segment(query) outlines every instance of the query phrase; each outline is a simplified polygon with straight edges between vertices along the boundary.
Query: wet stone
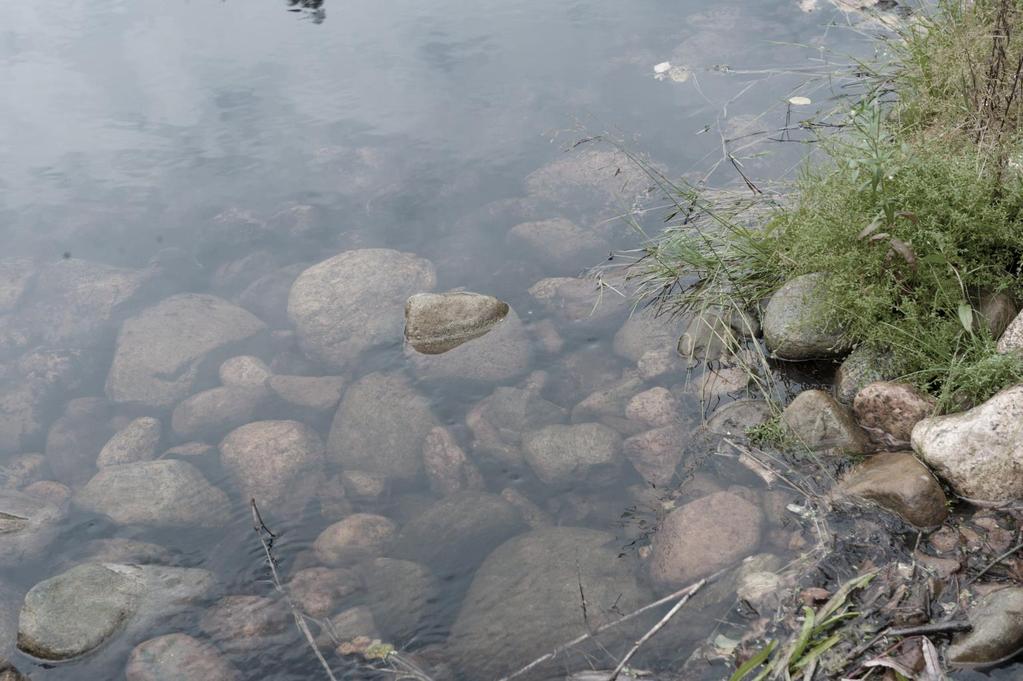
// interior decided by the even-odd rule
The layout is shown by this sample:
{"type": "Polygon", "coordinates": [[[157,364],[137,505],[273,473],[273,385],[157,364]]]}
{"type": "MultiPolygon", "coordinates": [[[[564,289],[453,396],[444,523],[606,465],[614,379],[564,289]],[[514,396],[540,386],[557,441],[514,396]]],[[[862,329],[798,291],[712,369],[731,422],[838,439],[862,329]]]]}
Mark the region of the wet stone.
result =
{"type": "Polygon", "coordinates": [[[540,480],[549,485],[577,484],[582,481],[598,484],[610,482],[618,472],[621,460],[621,435],[604,425],[595,422],[569,425],[552,425],[523,435],[523,450],[526,461],[540,480]]]}
{"type": "Polygon", "coordinates": [[[83,483],[95,472],[96,457],[114,432],[108,425],[111,412],[106,400],[98,398],[78,398],[68,402],[64,414],[53,422],[47,434],[45,453],[48,465],[57,480],[73,486],[83,483]]]}
{"type": "Polygon", "coordinates": [[[323,618],[337,612],[348,598],[361,591],[362,587],[361,579],[355,571],[340,568],[313,567],[295,572],[288,585],[289,592],[302,611],[316,618],[323,618]]]}
{"type": "Polygon", "coordinates": [[[228,386],[248,388],[262,388],[271,375],[271,370],[260,358],[249,355],[241,355],[226,360],[220,365],[218,373],[222,386],[228,386]]]}
{"type": "Polygon", "coordinates": [[[184,526],[219,527],[227,523],[230,515],[228,498],[221,490],[211,485],[195,467],[182,460],[168,459],[111,466],[101,469],[74,497],[74,504],[82,510],[108,515],[115,523],[168,527],[184,526]]]}
{"type": "Polygon", "coordinates": [[[371,609],[366,606],[358,606],[344,610],[329,618],[328,622],[340,641],[350,641],[361,636],[371,639],[380,639],[382,635],[378,629],[371,609]]]}
{"type": "Polygon", "coordinates": [[[508,242],[526,249],[532,258],[536,259],[547,266],[567,271],[572,270],[578,271],[580,267],[596,263],[610,251],[609,243],[601,236],[583,228],[564,218],[520,223],[511,228],[508,233],[508,242]]]}
{"type": "Polygon", "coordinates": [[[763,514],[759,508],[744,499],[729,492],[716,492],[690,502],[667,515],[653,537],[653,549],[650,562],[650,574],[653,581],[664,589],[679,588],[728,566],[755,551],[760,542],[763,514]]]}
{"type": "Polygon", "coordinates": [[[369,502],[375,501],[384,495],[387,490],[387,480],[385,476],[353,470],[346,470],[341,473],[340,480],[348,496],[355,500],[369,502]]]}
{"type": "Polygon", "coordinates": [[[48,474],[48,465],[44,454],[34,453],[12,456],[3,465],[3,472],[0,478],[4,489],[21,489],[32,483],[45,478],[48,474]]]}
{"type": "Polygon", "coordinates": [[[223,649],[232,652],[240,652],[263,649],[290,636],[294,622],[289,609],[281,602],[267,597],[254,595],[229,595],[220,599],[206,610],[199,622],[199,628],[223,649]]]}
{"type": "Polygon", "coordinates": [[[623,444],[623,453],[644,480],[650,484],[660,488],[675,480],[675,471],[685,452],[685,445],[689,438],[689,431],[678,425],[673,425],[647,431],[627,438],[623,444]]]}
{"type": "Polygon", "coordinates": [[[914,425],[934,413],[936,406],[934,399],[924,395],[908,384],[889,382],[876,382],[867,385],[857,393],[853,401],[853,413],[859,424],[870,436],[872,440],[889,447],[908,445],[914,425]]]}
{"type": "Polygon", "coordinates": [[[216,441],[233,429],[254,420],[267,403],[268,391],[262,387],[254,388],[250,387],[222,386],[197,393],[179,403],[172,412],[171,423],[175,436],[184,440],[216,441]]]}
{"type": "Polygon", "coordinates": [[[860,346],[853,350],[842,362],[836,372],[835,376],[836,396],[839,402],[846,405],[851,405],[857,393],[871,383],[891,380],[899,374],[894,358],[891,354],[877,351],[865,346],[860,346]]]}
{"type": "Polygon", "coordinates": [[[827,274],[815,273],[796,277],[785,284],[772,296],[765,309],[762,321],[765,345],[770,352],[783,359],[802,360],[836,357],[845,354],[852,348],[842,329],[825,322],[827,312],[820,310],[827,274]]]}
{"type": "Polygon", "coordinates": [[[67,486],[54,480],[40,480],[30,484],[23,488],[23,493],[37,498],[59,507],[62,507],[72,496],[72,490],[67,486]]]}
{"type": "Polygon", "coordinates": [[[221,462],[243,494],[244,498],[254,498],[259,505],[281,513],[286,509],[300,510],[316,493],[324,478],[324,445],[319,435],[311,427],[296,421],[256,421],[231,431],[220,444],[221,462]]]}
{"type": "Polygon", "coordinates": [[[637,312],[630,316],[614,336],[613,347],[615,353],[633,362],[638,362],[647,352],[676,347],[683,330],[683,320],[673,319],[668,314],[657,316],[649,312],[637,312]]]}
{"type": "Polygon", "coordinates": [[[559,277],[539,280],[529,288],[529,294],[546,312],[562,321],[587,326],[600,326],[624,313],[627,308],[616,295],[602,295],[597,280],[588,278],[559,277]]]}
{"type": "Polygon", "coordinates": [[[117,432],[102,448],[96,462],[97,467],[101,468],[105,466],[151,460],[156,458],[162,435],[162,424],[159,419],[151,417],[141,417],[132,421],[126,426],[117,432]]]}
{"type": "Polygon", "coordinates": [[[411,354],[412,365],[418,377],[430,380],[464,380],[484,383],[508,381],[526,372],[531,364],[531,349],[530,340],[524,325],[514,310],[509,309],[505,317],[482,336],[469,340],[439,354],[411,354]]]}
{"type": "Polygon", "coordinates": [[[836,449],[859,454],[867,449],[867,440],[866,435],[855,422],[851,414],[828,393],[818,390],[808,390],[799,394],[782,412],[781,419],[788,432],[806,446],[813,450],[836,449]]]}
{"type": "Polygon", "coordinates": [[[378,558],[360,565],[358,569],[366,588],[367,605],[380,632],[390,640],[402,644],[422,633],[421,625],[437,607],[440,594],[440,586],[434,574],[424,565],[411,561],[388,558],[378,558]]]}
{"type": "Polygon", "coordinates": [[[679,420],[681,408],[678,400],[666,388],[658,387],[637,394],[626,404],[625,413],[627,418],[642,422],[653,428],[671,425],[679,420]]]}
{"type": "Polygon", "coordinates": [[[903,518],[906,522],[919,527],[933,527],[941,524],[947,516],[947,501],[943,491],[927,467],[918,461],[911,452],[894,452],[873,455],[852,469],[842,480],[839,488],[840,492],[872,501],[903,518]]]}
{"type": "Polygon", "coordinates": [[[290,407],[312,416],[316,416],[329,413],[337,407],[348,381],[344,376],[303,376],[275,375],[270,378],[267,385],[276,396],[290,407]]]}
{"type": "Polygon", "coordinates": [[[62,503],[53,503],[49,500],[26,493],[10,490],[0,490],[0,566],[6,567],[15,566],[40,557],[58,535],[58,523],[66,516],[62,503]]]}
{"type": "Polygon", "coordinates": [[[419,293],[410,297],[405,304],[405,338],[417,352],[427,354],[441,354],[488,333],[506,319],[510,309],[507,304],[491,296],[470,292],[457,291],[444,293],[419,293]]]}
{"type": "Polygon", "coordinates": [[[768,421],[774,415],[770,405],[766,400],[738,400],[724,405],[715,411],[706,424],[709,431],[722,435],[744,437],[749,429],[768,421]]]}
{"type": "Polygon", "coordinates": [[[957,637],[948,650],[948,659],[955,666],[983,666],[993,664],[1016,654],[1023,648],[1023,588],[1010,588],[997,590],[978,600],[969,610],[968,617],[974,629],[957,637]]]}
{"type": "Polygon", "coordinates": [[[449,430],[442,427],[436,427],[428,433],[423,446],[423,459],[426,472],[432,491],[440,496],[448,496],[464,490],[482,490],[486,485],[477,467],[468,458],[465,452],[457,443],[449,430]]]}
{"type": "Polygon", "coordinates": [[[383,516],[363,513],[356,513],[327,527],[316,539],[314,546],[317,555],[324,564],[332,566],[340,566],[351,565],[363,560],[383,555],[391,546],[397,533],[397,529],[393,521],[383,516]]]}
{"type": "Polygon", "coordinates": [[[333,368],[343,368],[365,350],[384,343],[395,342],[401,338],[404,306],[408,298],[415,293],[431,289],[436,285],[436,274],[432,263],[413,254],[387,249],[362,249],[343,252],[303,271],[292,285],[288,301],[288,314],[297,329],[301,345],[309,356],[333,368]]]}
{"type": "Polygon", "coordinates": [[[535,371],[526,382],[524,387],[500,387],[472,408],[467,415],[466,422],[473,435],[472,452],[493,458],[509,466],[521,466],[523,462],[520,448],[522,433],[566,421],[568,415],[566,410],[542,397],[540,393],[546,378],[535,371]]]}
{"type": "Polygon", "coordinates": [[[151,639],[135,647],[131,652],[125,672],[126,681],[239,681],[242,677],[234,667],[212,646],[185,634],[177,633],[151,639]]]}

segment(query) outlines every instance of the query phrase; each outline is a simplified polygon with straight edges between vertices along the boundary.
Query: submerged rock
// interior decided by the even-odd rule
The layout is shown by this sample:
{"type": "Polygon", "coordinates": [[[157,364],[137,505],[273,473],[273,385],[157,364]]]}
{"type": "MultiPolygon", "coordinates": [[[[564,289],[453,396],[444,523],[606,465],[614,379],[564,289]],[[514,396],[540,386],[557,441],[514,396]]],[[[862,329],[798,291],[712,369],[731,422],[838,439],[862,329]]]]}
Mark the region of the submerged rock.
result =
{"type": "Polygon", "coordinates": [[[764,400],[757,400],[748,399],[734,401],[722,406],[715,411],[707,423],[708,430],[721,435],[745,437],[747,431],[752,428],[768,421],[774,414],[770,403],[764,400]]]}
{"type": "Polygon", "coordinates": [[[230,358],[220,365],[218,373],[222,385],[246,388],[262,388],[271,376],[271,370],[262,360],[257,357],[249,355],[243,355],[230,358]]]}
{"type": "Polygon", "coordinates": [[[760,324],[753,315],[734,310],[728,311],[713,307],[693,317],[688,323],[678,342],[677,350],[680,355],[691,360],[717,360],[736,351],[740,340],[756,337],[760,332],[760,324]]]}
{"type": "Polygon", "coordinates": [[[358,570],[365,584],[367,605],[371,612],[373,621],[383,634],[400,645],[412,640],[423,633],[421,626],[424,620],[436,610],[441,590],[438,580],[428,568],[416,562],[387,558],[378,558],[359,565],[358,570]]]}
{"type": "Polygon", "coordinates": [[[853,401],[853,412],[859,424],[871,437],[874,441],[887,446],[904,446],[909,444],[913,428],[918,422],[934,413],[936,404],[934,399],[921,393],[908,384],[889,382],[875,382],[866,386],[857,393],[853,401]]]}
{"type": "Polygon", "coordinates": [[[162,437],[162,425],[160,420],[152,417],[140,417],[132,421],[126,426],[117,432],[102,448],[97,459],[96,465],[100,468],[111,465],[151,460],[156,458],[162,437]]]}
{"type": "Polygon", "coordinates": [[[221,598],[206,610],[199,622],[199,628],[226,651],[236,653],[267,649],[293,631],[294,623],[292,614],[282,601],[262,596],[252,595],[230,595],[221,598]]]}
{"type": "Polygon", "coordinates": [[[549,485],[561,485],[586,481],[597,484],[609,482],[616,476],[621,460],[621,435],[601,423],[584,423],[569,425],[551,425],[536,431],[523,434],[523,451],[526,461],[540,480],[549,485]]]}
{"type": "Polygon", "coordinates": [[[629,400],[625,408],[625,416],[630,419],[638,421],[654,428],[672,425],[680,420],[681,406],[677,398],[668,389],[661,387],[656,387],[637,394],[629,400]]]}
{"type": "Polygon", "coordinates": [[[504,320],[510,309],[508,304],[491,296],[470,292],[455,291],[444,293],[418,293],[410,297],[405,304],[405,338],[416,351],[425,354],[441,354],[489,332],[504,320]]]}
{"type": "Polygon", "coordinates": [[[322,439],[312,428],[298,421],[260,421],[247,424],[230,432],[220,444],[221,462],[247,500],[252,497],[259,505],[280,511],[284,508],[300,511],[317,492],[325,476],[325,449],[322,439]]]}
{"type": "Polygon", "coordinates": [[[420,378],[441,380],[458,379],[482,382],[507,381],[525,372],[529,368],[531,357],[530,340],[523,324],[514,310],[509,310],[505,318],[484,335],[460,344],[440,354],[411,354],[412,367],[420,378]]]}
{"type": "Polygon", "coordinates": [[[982,404],[962,413],[928,418],[919,421],[913,429],[911,438],[914,451],[943,478],[948,481],[957,493],[969,499],[997,502],[1017,501],[1023,498],[1023,385],[1003,390],[982,404]]]}
{"type": "Polygon", "coordinates": [[[288,585],[289,593],[303,612],[317,618],[323,618],[337,612],[347,599],[362,591],[363,587],[361,579],[355,571],[342,568],[315,567],[301,570],[294,574],[288,585]]]}
{"type": "Polygon", "coordinates": [[[911,452],[894,452],[873,455],[855,467],[843,478],[838,489],[841,493],[869,500],[898,515],[910,524],[923,528],[939,526],[948,515],[947,500],[943,491],[928,468],[916,459],[911,452]]]}
{"type": "Polygon", "coordinates": [[[397,528],[393,521],[380,515],[361,513],[355,513],[331,525],[322,531],[315,541],[313,547],[320,560],[329,566],[342,566],[351,565],[363,560],[377,557],[385,553],[391,546],[397,533],[397,528]]]}
{"type": "Polygon", "coordinates": [[[429,401],[413,387],[403,375],[374,373],[363,377],[348,389],[335,415],[328,440],[327,451],[329,457],[344,468],[382,475],[397,480],[415,479],[423,471],[422,447],[427,435],[436,424],[429,401]]]}
{"type": "MultiPolygon", "coordinates": [[[[35,350],[22,355],[16,360],[6,364],[0,362],[0,452],[7,453],[39,447],[53,408],[66,398],[67,393],[80,387],[87,371],[83,368],[81,351],[67,350],[35,350]]],[[[3,355],[4,333],[0,317],[0,355],[3,355]]]]}
{"type": "Polygon", "coordinates": [[[982,598],[969,609],[968,618],[974,629],[957,637],[948,649],[948,661],[957,666],[983,666],[992,665],[1013,656],[1023,648],[1023,588],[1011,587],[995,591],[982,598]]]}
{"type": "Polygon", "coordinates": [[[303,376],[275,375],[270,378],[267,384],[272,392],[281,400],[292,408],[313,416],[329,413],[337,407],[348,381],[345,376],[303,376]]]}
{"type": "Polygon", "coordinates": [[[613,349],[616,354],[633,362],[638,362],[647,352],[676,347],[683,330],[683,320],[675,319],[667,314],[656,316],[650,311],[633,313],[615,335],[613,341],[613,349]]]}
{"type": "Polygon", "coordinates": [[[102,469],[74,496],[74,504],[83,510],[108,515],[115,523],[170,527],[190,526],[217,527],[225,525],[229,519],[229,501],[223,491],[211,485],[197,468],[182,460],[166,459],[108,466],[102,469]]]}
{"type": "Polygon", "coordinates": [[[623,452],[635,469],[646,482],[657,487],[665,486],[674,479],[675,471],[685,452],[685,445],[689,434],[687,430],[677,424],[650,430],[628,438],[623,442],[623,452]]]}
{"type": "Polygon", "coordinates": [[[380,344],[397,341],[401,336],[403,317],[402,311],[409,296],[420,291],[432,289],[436,284],[436,274],[432,263],[413,254],[387,249],[362,249],[343,252],[307,269],[294,281],[288,298],[288,315],[296,327],[302,347],[309,356],[334,368],[342,368],[364,351],[380,344]]]}
{"type": "Polygon", "coordinates": [[[93,651],[118,634],[133,636],[150,628],[161,619],[174,614],[189,603],[210,594],[214,583],[212,574],[206,570],[145,565],[85,563],[37,584],[27,593],[19,615],[18,647],[22,652],[43,660],[58,661],[73,659],[93,651]]]}
{"type": "Polygon", "coordinates": [[[390,553],[395,557],[419,562],[431,567],[442,579],[454,574],[468,574],[495,548],[506,540],[524,530],[525,526],[517,509],[500,496],[483,493],[466,492],[442,500],[403,527],[390,553]]]}
{"type": "Polygon", "coordinates": [[[610,244],[600,235],[585,229],[564,218],[556,218],[547,220],[520,223],[511,228],[508,233],[508,242],[525,247],[532,256],[549,267],[578,271],[599,261],[602,256],[606,258],[610,250],[610,244]]]}
{"type": "MultiPolygon", "coordinates": [[[[618,557],[614,536],[586,528],[556,527],[532,531],[509,540],[490,554],[476,573],[454,625],[448,642],[452,661],[466,679],[492,679],[507,674],[588,630],[580,615],[580,584],[586,597],[590,630],[652,601],[649,591],[639,584],[628,561],[618,557]]],[[[562,678],[566,669],[590,669],[586,654],[594,649],[584,644],[521,677],[525,681],[562,678]]],[[[650,626],[638,620],[607,632],[598,640],[614,654],[619,654],[650,626]]]]}
{"type": "Polygon", "coordinates": [[[771,298],[765,309],[762,321],[764,339],[767,349],[779,358],[793,360],[817,359],[841,356],[852,348],[844,330],[826,321],[831,311],[822,308],[826,273],[813,273],[797,277],[784,284],[771,298]]]}
{"type": "Polygon", "coordinates": [[[65,516],[64,509],[59,505],[38,497],[12,490],[0,490],[0,566],[7,567],[16,566],[40,557],[58,535],[58,524],[65,516]]]}
{"type": "Polygon", "coordinates": [[[114,358],[106,382],[106,393],[113,402],[138,404],[153,408],[166,408],[193,393],[199,378],[199,370],[213,355],[225,352],[265,330],[265,324],[249,312],[217,297],[197,294],[182,294],[168,298],[125,321],[118,336],[114,358]]]}
{"type": "Polygon", "coordinates": [[[549,314],[558,318],[564,322],[591,325],[600,325],[625,312],[628,306],[625,298],[615,293],[603,291],[598,281],[592,278],[572,277],[556,277],[539,280],[528,289],[529,294],[549,314]]]}
{"type": "Polygon", "coordinates": [[[95,472],[96,456],[114,433],[109,423],[111,412],[109,403],[103,398],[77,398],[68,402],[64,413],[52,423],[46,438],[45,453],[48,465],[57,480],[75,486],[82,484],[95,472]]]}
{"type": "Polygon", "coordinates": [[[466,416],[466,422],[473,435],[472,451],[492,458],[510,466],[522,465],[521,441],[522,433],[566,421],[568,414],[566,410],[542,397],[541,392],[546,377],[537,372],[530,376],[523,387],[500,387],[473,407],[466,416]]]}
{"type": "Polygon", "coordinates": [[[808,390],[801,393],[786,407],[781,416],[782,423],[791,435],[798,439],[805,446],[813,450],[836,449],[856,453],[867,451],[867,436],[855,422],[850,413],[829,394],[820,390],[808,390]]]}
{"type": "Polygon", "coordinates": [[[679,588],[726,567],[753,553],[760,543],[763,514],[759,508],[741,497],[729,492],[716,492],[692,501],[668,514],[653,535],[650,574],[653,582],[666,589],[679,588]]]}
{"type": "Polygon", "coordinates": [[[129,658],[125,672],[126,681],[240,681],[241,675],[214,647],[185,634],[175,633],[151,639],[135,647],[129,658]]]}
{"type": "Polygon", "coordinates": [[[216,441],[233,429],[254,420],[267,403],[269,394],[265,387],[222,386],[199,392],[176,405],[172,413],[171,424],[175,435],[182,440],[193,440],[216,441]]]}
{"type": "Polygon", "coordinates": [[[449,496],[465,490],[481,490],[485,488],[485,483],[479,470],[457,443],[449,430],[442,427],[435,427],[428,433],[423,446],[423,459],[426,472],[432,492],[441,496],[449,496]]]}

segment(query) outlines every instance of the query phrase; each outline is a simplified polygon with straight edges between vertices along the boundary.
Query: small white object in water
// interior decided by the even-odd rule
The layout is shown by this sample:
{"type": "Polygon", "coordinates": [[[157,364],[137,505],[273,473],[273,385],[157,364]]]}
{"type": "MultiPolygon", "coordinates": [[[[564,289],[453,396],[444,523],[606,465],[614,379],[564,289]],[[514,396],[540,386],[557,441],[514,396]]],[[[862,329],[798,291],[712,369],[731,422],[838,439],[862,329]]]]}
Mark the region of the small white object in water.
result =
{"type": "Polygon", "coordinates": [[[813,12],[818,8],[817,4],[817,0],[800,0],[799,5],[801,11],[806,12],[813,12]]]}
{"type": "Polygon", "coordinates": [[[673,65],[669,62],[665,61],[654,66],[655,79],[660,80],[670,79],[675,82],[685,82],[689,79],[690,71],[687,67],[673,65]]]}
{"type": "Polygon", "coordinates": [[[656,64],[653,68],[655,74],[663,74],[669,71],[672,66],[670,62],[666,61],[656,64]]]}
{"type": "Polygon", "coordinates": [[[812,100],[806,97],[802,96],[793,96],[788,99],[789,103],[794,106],[804,106],[812,104],[812,100]]]}

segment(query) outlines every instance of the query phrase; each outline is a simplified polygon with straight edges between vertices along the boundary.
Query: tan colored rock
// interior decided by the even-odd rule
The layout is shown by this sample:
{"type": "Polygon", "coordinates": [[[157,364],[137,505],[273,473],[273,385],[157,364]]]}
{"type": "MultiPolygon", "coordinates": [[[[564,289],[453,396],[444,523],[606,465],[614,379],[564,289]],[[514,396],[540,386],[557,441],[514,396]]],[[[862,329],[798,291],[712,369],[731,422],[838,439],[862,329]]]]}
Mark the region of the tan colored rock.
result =
{"type": "Polygon", "coordinates": [[[755,551],[760,542],[763,517],[761,510],[742,498],[728,492],[717,492],[691,502],[667,515],[653,536],[650,572],[652,580],[664,589],[679,588],[728,566],[755,551]]]}
{"type": "Polygon", "coordinates": [[[372,514],[356,513],[326,528],[317,538],[314,543],[314,550],[323,563],[333,566],[345,566],[383,555],[393,543],[397,533],[397,527],[389,518],[372,514]]]}
{"type": "Polygon", "coordinates": [[[160,420],[152,417],[142,417],[133,420],[126,426],[117,432],[106,444],[100,452],[96,464],[100,469],[105,466],[151,460],[155,459],[162,436],[162,425],[160,420]]]}
{"type": "Polygon", "coordinates": [[[812,450],[837,449],[854,453],[867,451],[868,445],[866,434],[858,426],[850,413],[829,394],[820,390],[808,390],[801,393],[786,407],[781,416],[782,422],[793,437],[812,450]]]}
{"type": "Polygon", "coordinates": [[[222,386],[229,386],[253,388],[262,388],[271,375],[270,369],[260,358],[249,355],[241,355],[226,360],[219,366],[219,376],[222,386]]]}
{"type": "Polygon", "coordinates": [[[255,420],[267,403],[268,392],[264,387],[254,388],[227,386],[221,386],[197,393],[178,403],[172,413],[171,424],[174,434],[179,438],[185,440],[201,440],[215,442],[233,429],[255,420]]]}
{"type": "Polygon", "coordinates": [[[523,451],[526,461],[540,480],[549,485],[576,483],[585,480],[598,483],[610,481],[618,471],[621,454],[621,437],[617,432],[598,422],[568,425],[553,425],[523,434],[523,451]]]}
{"type": "Polygon", "coordinates": [[[290,627],[294,626],[290,611],[282,602],[262,596],[250,595],[229,595],[220,599],[205,612],[199,622],[199,628],[225,650],[232,652],[242,652],[256,650],[267,647],[278,637],[290,631],[290,627]]]}
{"type": "Polygon", "coordinates": [[[418,293],[408,298],[405,305],[405,338],[416,351],[425,354],[439,354],[447,352],[468,341],[481,337],[503,322],[510,310],[508,304],[491,296],[471,292],[456,291],[443,293],[418,293]]]}
{"type": "Polygon", "coordinates": [[[1000,353],[1018,352],[1023,351],[1023,313],[1019,313],[1011,322],[999,338],[997,345],[997,351],[1000,353]]]}
{"type": "Polygon", "coordinates": [[[314,567],[298,571],[291,579],[288,584],[289,593],[302,611],[313,617],[321,619],[337,612],[343,603],[362,589],[361,579],[355,571],[339,568],[314,567]]]}
{"type": "Polygon", "coordinates": [[[132,649],[125,672],[126,681],[163,681],[171,678],[181,681],[238,681],[243,677],[213,646],[181,633],[174,633],[150,639],[132,649]]]}
{"type": "Polygon", "coordinates": [[[665,486],[674,480],[676,468],[682,459],[685,450],[684,448],[689,432],[678,424],[650,430],[628,438],[623,442],[623,453],[644,480],[657,487],[665,486]]]}
{"type": "Polygon", "coordinates": [[[859,391],[853,401],[853,413],[858,423],[870,436],[876,442],[890,447],[908,445],[913,428],[919,421],[933,414],[937,403],[929,396],[924,395],[908,384],[884,381],[869,384],[859,391]]]}
{"type": "Polygon", "coordinates": [[[501,491],[500,496],[506,501],[518,510],[522,518],[531,529],[537,529],[554,525],[554,520],[552,516],[538,506],[531,500],[519,491],[511,487],[507,487],[501,491]]]}
{"type": "Polygon", "coordinates": [[[485,486],[482,476],[476,466],[471,462],[448,429],[441,427],[435,427],[428,433],[423,446],[423,459],[426,472],[432,491],[441,496],[448,496],[464,490],[483,490],[485,486]]]}
{"type": "Polygon", "coordinates": [[[387,480],[386,476],[354,470],[346,470],[341,473],[340,478],[346,492],[352,499],[359,501],[376,501],[387,491],[387,480]]]}
{"type": "Polygon", "coordinates": [[[48,472],[46,457],[38,452],[12,456],[4,465],[1,477],[3,489],[21,489],[37,481],[44,479],[48,472]]]}
{"type": "Polygon", "coordinates": [[[32,483],[23,488],[24,493],[48,502],[56,506],[60,507],[70,499],[73,493],[69,487],[59,482],[51,480],[41,480],[32,483]]]}
{"type": "Polygon", "coordinates": [[[293,408],[310,412],[315,415],[328,413],[335,409],[340,401],[348,381],[345,376],[303,376],[275,375],[270,378],[267,385],[276,396],[293,408]]]}
{"type": "Polygon", "coordinates": [[[677,375],[682,376],[685,370],[685,366],[679,354],[674,349],[666,348],[657,350],[651,350],[644,353],[637,362],[637,367],[640,377],[646,381],[652,381],[658,378],[677,375]]]}
{"type": "Polygon", "coordinates": [[[935,472],[952,486],[956,493],[969,499],[997,502],[1018,501],[1023,498],[1023,384],[1003,390],[982,404],[962,413],[923,419],[913,428],[911,439],[913,449],[935,472]]]}
{"type": "Polygon", "coordinates": [[[947,500],[940,486],[927,467],[915,458],[911,452],[893,452],[873,455],[847,473],[839,485],[839,493],[872,501],[903,518],[907,522],[918,527],[933,527],[941,524],[947,516],[947,500]]]}
{"type": "Polygon", "coordinates": [[[625,413],[627,418],[641,422],[650,427],[655,428],[672,425],[678,421],[681,407],[678,401],[670,391],[662,387],[656,387],[637,394],[626,404],[625,413]]]}

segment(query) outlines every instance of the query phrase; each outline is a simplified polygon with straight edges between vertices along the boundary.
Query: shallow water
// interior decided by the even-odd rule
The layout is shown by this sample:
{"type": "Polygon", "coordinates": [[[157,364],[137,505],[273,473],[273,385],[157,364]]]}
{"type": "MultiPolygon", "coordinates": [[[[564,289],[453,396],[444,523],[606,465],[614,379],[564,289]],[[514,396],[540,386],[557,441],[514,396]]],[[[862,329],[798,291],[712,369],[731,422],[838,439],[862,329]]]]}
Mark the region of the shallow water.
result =
{"type": "MultiPolygon", "coordinates": [[[[93,475],[100,446],[130,417],[152,415],[164,421],[164,450],[185,440],[171,433],[170,410],[91,404],[103,417],[58,421],[72,398],[101,397],[122,319],[176,292],[212,293],[248,307],[279,332],[291,330],[281,292],[302,268],[349,249],[385,247],[418,254],[437,268],[437,290],[464,288],[505,299],[523,320],[533,351],[528,369],[548,372],[543,396],[566,410],[636,367],[636,358],[615,354],[613,339],[629,312],[612,290],[601,305],[614,309],[599,323],[569,323],[527,293],[543,277],[573,277],[596,265],[626,264],[642,238],[619,217],[632,212],[637,225],[655,232],[667,211],[662,191],[621,152],[597,141],[572,148],[580,140],[605,135],[672,175],[738,186],[736,169],[722,155],[722,137],[754,183],[787,177],[806,147],[782,142],[747,146],[800,117],[785,101],[797,93],[824,105],[842,92],[822,81],[804,87],[805,68],[873,49],[845,15],[826,6],[804,13],[795,0],[512,3],[327,1],[312,7],[268,0],[167,1],[67,0],[0,4],[0,85],[5,93],[0,138],[0,231],[4,255],[36,258],[43,277],[6,316],[0,333],[4,388],[13,398],[19,360],[36,347],[69,350],[82,378],[42,407],[39,425],[4,456],[45,451],[49,478],[79,489],[93,475]],[[147,271],[162,267],[155,284],[93,326],[61,286],[47,287],[53,268],[83,261],[147,271]],[[516,223],[559,218],[582,226],[582,247],[563,255],[508,238],[516,223]],[[249,286],[259,277],[277,274],[265,290],[249,286]],[[674,66],[656,79],[654,66],[665,61],[674,66]]],[[[379,371],[405,373],[481,469],[489,492],[513,488],[538,504],[555,524],[607,530],[623,561],[635,560],[656,513],[635,492],[644,482],[627,462],[610,481],[545,486],[529,469],[474,453],[465,415],[497,385],[521,385],[528,371],[503,381],[419,380],[398,336],[333,371],[304,357],[290,335],[279,333],[258,351],[276,373],[362,377],[379,371]]],[[[28,587],[92,555],[91,540],[128,537],[167,548],[172,564],[213,570],[223,594],[274,595],[246,502],[214,452],[192,459],[210,482],[230,493],[232,511],[226,527],[210,530],[125,526],[72,507],[50,549],[37,561],[10,567],[3,577],[16,608],[28,587]]],[[[417,628],[395,643],[444,664],[448,635],[480,559],[466,552],[465,564],[446,560],[437,594],[419,605],[417,628]]],[[[262,507],[285,576],[318,564],[312,542],[345,511],[304,497],[284,507],[262,507]]],[[[317,678],[321,671],[290,625],[280,637],[228,656],[246,680],[317,678]]],[[[139,637],[118,639],[92,656],[54,667],[12,652],[12,660],[35,679],[123,678],[125,659],[139,637]]],[[[383,514],[403,527],[437,500],[422,477],[393,486],[376,500],[349,499],[355,510],[383,514]]],[[[756,477],[707,455],[713,447],[694,436],[669,490],[699,471],[707,484],[758,489],[756,477]]],[[[742,394],[733,390],[702,401],[682,372],[644,382],[671,388],[686,408],[681,420],[694,429],[708,409],[742,394]]],[[[152,628],[151,636],[181,630],[206,638],[195,625],[203,609],[198,605],[152,628]]],[[[327,440],[333,411],[304,419],[327,440]]],[[[355,678],[368,672],[333,656],[337,674],[355,678]]],[[[216,385],[216,364],[205,366],[195,385],[216,385]]],[[[777,534],[760,548],[780,552],[785,540],[777,534]]],[[[279,407],[261,418],[293,418],[279,407]]],[[[376,598],[363,593],[346,606],[376,598]]],[[[691,637],[708,633],[694,622],[691,637]]],[[[223,431],[205,437],[217,446],[223,431]]]]}

